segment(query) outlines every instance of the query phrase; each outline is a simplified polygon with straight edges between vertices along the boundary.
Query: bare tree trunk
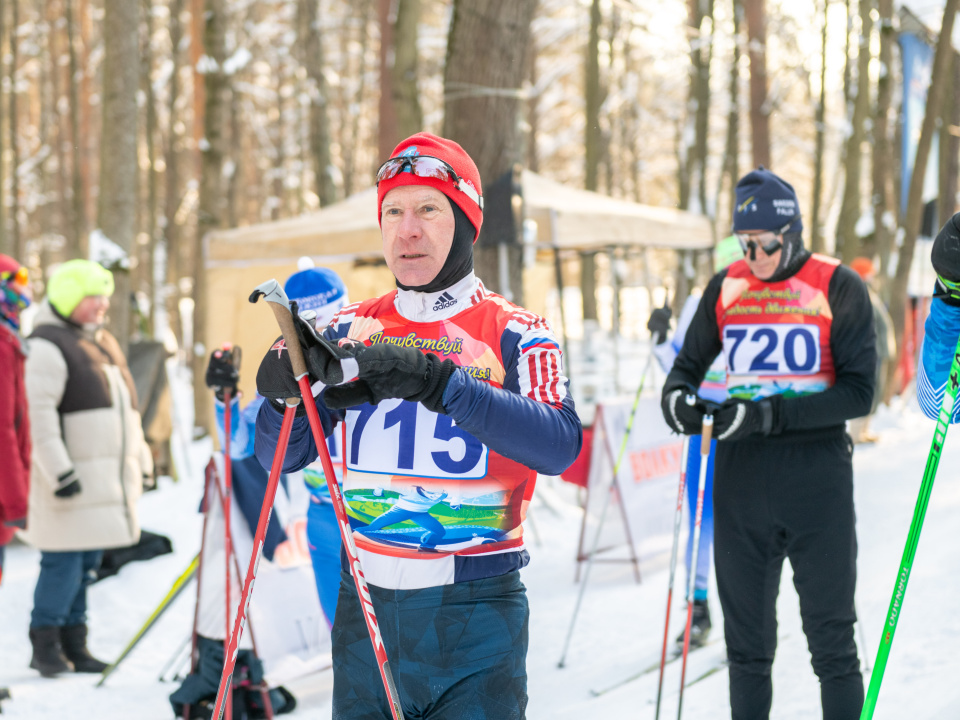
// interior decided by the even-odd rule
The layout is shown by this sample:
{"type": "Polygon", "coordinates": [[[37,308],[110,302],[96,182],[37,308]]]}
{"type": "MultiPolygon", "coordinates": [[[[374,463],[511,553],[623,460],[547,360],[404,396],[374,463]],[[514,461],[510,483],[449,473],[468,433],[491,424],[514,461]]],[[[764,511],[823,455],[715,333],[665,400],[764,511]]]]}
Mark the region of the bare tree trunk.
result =
{"type": "Polygon", "coordinates": [[[771,163],[769,122],[768,89],[766,62],[766,33],[765,0],[743,0],[749,45],[748,50],[750,65],[750,113],[753,165],[770,167],[771,163]]]}
{"type": "Polygon", "coordinates": [[[225,36],[227,22],[224,0],[205,0],[203,47],[205,54],[211,59],[205,77],[204,138],[201,156],[202,161],[195,247],[195,282],[194,291],[195,305],[193,317],[194,340],[197,351],[193,358],[195,425],[209,432],[212,413],[211,393],[200,382],[205,370],[207,349],[203,345],[206,339],[208,298],[203,253],[203,239],[208,232],[221,226],[224,209],[224,195],[222,185],[223,160],[226,154],[224,131],[229,98],[228,80],[222,67],[226,57],[225,36]]]}
{"type": "Polygon", "coordinates": [[[720,201],[725,179],[729,178],[730,198],[727,209],[732,219],[735,195],[734,189],[739,179],[739,118],[740,114],[739,87],[739,69],[742,15],[743,11],[740,0],[732,0],[733,50],[728,81],[729,107],[727,121],[727,128],[721,172],[717,180],[715,204],[719,215],[720,201]]]}
{"type": "Polygon", "coordinates": [[[67,33],[69,78],[68,82],[72,155],[71,181],[72,197],[72,215],[70,225],[70,231],[67,236],[68,254],[73,257],[82,257],[86,255],[87,215],[86,187],[83,171],[85,161],[84,152],[85,139],[81,136],[80,105],[80,69],[77,50],[77,43],[79,30],[74,13],[74,0],[64,0],[64,4],[67,33]]]}
{"type": "Polygon", "coordinates": [[[392,68],[392,89],[394,96],[398,122],[399,136],[398,141],[423,129],[423,115],[419,99],[420,95],[417,82],[418,78],[418,25],[421,12],[421,0],[398,0],[394,38],[394,62],[392,68]]]}
{"type": "Polygon", "coordinates": [[[48,54],[49,58],[52,101],[49,106],[55,118],[55,141],[54,145],[57,163],[56,183],[58,220],[55,231],[69,241],[74,231],[70,220],[71,212],[68,204],[69,194],[66,183],[67,161],[64,150],[65,142],[65,134],[60,110],[61,86],[60,48],[58,44],[59,34],[56,23],[63,10],[58,2],[46,0],[46,19],[49,30],[48,39],[48,54]]]}
{"type": "Polygon", "coordinates": [[[599,58],[600,25],[602,21],[600,6],[600,0],[591,0],[589,35],[585,67],[585,113],[586,117],[584,145],[585,169],[585,189],[597,192],[602,138],[599,115],[605,94],[601,84],[599,58]]]}
{"type": "Polygon", "coordinates": [[[378,109],[379,115],[378,142],[378,158],[382,160],[389,158],[391,151],[403,137],[399,130],[395,95],[393,87],[394,77],[392,70],[395,55],[394,40],[394,30],[399,0],[377,0],[378,22],[380,34],[379,70],[380,92],[378,109]]]}
{"type": "Polygon", "coordinates": [[[920,229],[924,205],[922,201],[924,178],[935,126],[940,115],[941,99],[953,76],[946,72],[953,53],[950,40],[958,7],[959,0],[946,0],[941,30],[936,46],[930,84],[927,97],[926,108],[916,152],[916,157],[909,185],[906,215],[903,226],[904,233],[895,276],[891,288],[890,311],[894,324],[898,352],[897,365],[902,354],[905,322],[907,285],[917,237],[920,229]]]}
{"type": "Polygon", "coordinates": [[[694,211],[703,213],[707,211],[705,172],[708,150],[708,126],[710,102],[710,66],[712,58],[713,24],[713,0],[688,0],[688,30],[690,37],[690,69],[687,111],[687,123],[690,130],[684,134],[687,143],[683,150],[684,167],[681,172],[679,208],[690,209],[692,196],[696,190],[697,206],[694,211]],[[709,34],[704,33],[706,27],[710,27],[709,34]]]}
{"type": "Polygon", "coordinates": [[[861,254],[861,239],[857,236],[856,227],[862,211],[861,183],[863,158],[862,145],[866,138],[866,122],[870,107],[870,84],[869,79],[871,10],[873,4],[868,0],[859,0],[860,32],[858,38],[858,52],[856,86],[850,90],[854,97],[852,111],[848,116],[850,120],[850,134],[847,140],[844,167],[844,189],[837,229],[835,254],[846,263],[861,254]]]}
{"type": "MultiPolygon", "coordinates": [[[[350,174],[344,179],[345,194],[350,194],[354,191],[352,185],[355,174],[356,157],[360,144],[360,132],[361,110],[366,89],[366,70],[367,48],[369,36],[368,15],[371,7],[370,0],[362,0],[353,5],[357,12],[358,25],[360,33],[360,46],[357,73],[359,81],[355,99],[352,105],[356,110],[351,114],[350,133],[348,144],[350,148],[349,158],[350,174]]],[[[362,187],[366,187],[367,176],[365,171],[362,176],[362,187]]],[[[422,128],[417,127],[414,133],[422,128]]],[[[402,114],[398,113],[398,117],[402,118],[402,114]]]]}
{"type": "Polygon", "coordinates": [[[873,202],[876,252],[879,256],[880,269],[878,276],[882,293],[888,284],[890,254],[894,235],[888,219],[889,214],[895,213],[896,202],[892,184],[893,172],[892,156],[893,150],[890,134],[890,114],[893,86],[892,79],[893,45],[895,41],[895,31],[893,25],[893,0],[878,0],[880,36],[879,59],[881,71],[878,78],[876,110],[874,114],[873,149],[873,202]]]}
{"type": "MultiPolygon", "coordinates": [[[[599,169],[601,155],[602,135],[599,113],[605,96],[600,77],[599,50],[600,28],[602,18],[599,0],[592,0],[590,11],[590,23],[585,68],[585,189],[592,191],[598,191],[599,169]]],[[[596,272],[595,253],[580,253],[582,314],[584,320],[597,320],[598,314],[596,295],[596,272]]]]}
{"type": "Polygon", "coordinates": [[[823,15],[821,31],[821,57],[820,94],[815,114],[815,138],[814,175],[811,221],[811,251],[822,254],[825,250],[821,213],[822,215],[824,158],[826,126],[826,104],[827,92],[826,85],[828,50],[828,34],[829,0],[823,0],[823,15]]]}
{"type": "Polygon", "coordinates": [[[526,102],[526,115],[528,130],[525,147],[525,158],[526,166],[533,172],[539,172],[539,155],[537,145],[540,125],[539,96],[537,89],[537,82],[538,78],[537,67],[538,47],[535,38],[531,38],[526,58],[528,70],[528,81],[532,91],[526,102]]]}
{"type": "MultiPolygon", "coordinates": [[[[445,112],[443,135],[460,143],[477,164],[483,184],[488,187],[513,169],[514,164],[521,160],[519,91],[524,75],[524,53],[530,38],[530,27],[537,0],[489,0],[479,3],[469,0],[455,0],[448,38],[448,51],[445,72],[445,112]],[[488,90],[482,94],[475,92],[478,87],[488,90]]],[[[475,252],[476,272],[490,288],[503,293],[517,303],[523,304],[522,267],[522,248],[515,238],[490,237],[489,231],[483,232],[475,252]],[[508,259],[504,272],[510,288],[503,287],[499,279],[498,244],[506,244],[508,259]]],[[[504,207],[485,207],[487,222],[494,216],[513,212],[508,201],[504,207]]]]}
{"type": "Polygon", "coordinates": [[[152,338],[155,328],[156,306],[159,299],[159,294],[155,284],[155,258],[158,239],[158,231],[157,226],[159,182],[156,166],[156,129],[157,125],[156,100],[152,82],[153,56],[152,42],[153,26],[151,7],[151,0],[143,0],[143,7],[146,35],[143,53],[142,80],[145,97],[145,141],[149,166],[147,170],[146,227],[148,242],[145,247],[146,255],[142,273],[141,288],[149,299],[148,331],[152,338]]]}
{"type": "Polygon", "coordinates": [[[337,200],[337,190],[331,170],[332,161],[330,148],[331,142],[330,122],[328,112],[328,89],[323,70],[324,62],[323,39],[320,28],[318,10],[319,0],[299,0],[301,39],[303,47],[304,62],[308,80],[308,91],[310,99],[310,148],[313,161],[317,194],[321,206],[332,204],[337,200]]]}
{"type": "MultiPolygon", "coordinates": [[[[135,242],[137,201],[136,184],[138,170],[137,155],[137,94],[139,86],[139,3],[126,0],[104,0],[104,36],[111,39],[105,46],[102,95],[102,137],[111,139],[101,144],[98,214],[98,226],[106,237],[131,256],[135,242]]],[[[131,289],[129,266],[118,263],[110,268],[114,273],[115,291],[110,316],[110,328],[125,354],[128,346],[131,326],[131,289]]]]}
{"type": "Polygon", "coordinates": [[[277,118],[274,130],[273,171],[271,196],[271,220],[275,221],[286,215],[284,199],[285,195],[284,178],[285,150],[284,100],[283,96],[284,70],[285,59],[280,55],[275,66],[277,118]]]}
{"type": "Polygon", "coordinates": [[[168,29],[172,50],[172,66],[169,84],[167,137],[165,155],[164,221],[163,226],[166,265],[166,286],[165,299],[170,327],[178,341],[182,343],[183,335],[179,309],[180,291],[179,287],[180,273],[180,236],[176,218],[180,200],[180,168],[179,141],[177,129],[177,102],[180,92],[179,76],[181,67],[179,47],[183,36],[183,30],[180,17],[183,11],[185,0],[170,0],[170,20],[168,29]]]}
{"type": "Polygon", "coordinates": [[[10,65],[9,74],[9,112],[8,123],[11,163],[10,186],[10,229],[9,244],[15,257],[24,262],[25,255],[19,217],[20,201],[19,172],[20,158],[18,139],[18,105],[17,76],[19,60],[18,54],[19,0],[14,0],[11,4],[12,13],[9,44],[10,65]]]}
{"type": "Polygon", "coordinates": [[[948,83],[948,89],[944,98],[944,104],[940,138],[940,181],[939,204],[939,225],[944,224],[955,213],[960,165],[958,154],[960,147],[960,87],[957,82],[960,78],[960,54],[953,52],[949,63],[948,75],[951,79],[948,83]]]}

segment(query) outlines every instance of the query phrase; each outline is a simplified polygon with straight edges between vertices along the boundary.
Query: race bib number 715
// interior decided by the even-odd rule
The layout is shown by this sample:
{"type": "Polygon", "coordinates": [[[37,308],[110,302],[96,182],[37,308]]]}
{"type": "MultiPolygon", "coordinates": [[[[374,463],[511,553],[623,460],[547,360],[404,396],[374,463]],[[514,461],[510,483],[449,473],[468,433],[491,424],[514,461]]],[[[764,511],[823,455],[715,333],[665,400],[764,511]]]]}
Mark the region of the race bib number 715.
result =
{"type": "Polygon", "coordinates": [[[450,416],[431,412],[418,403],[402,400],[385,400],[376,405],[363,405],[348,409],[347,449],[348,469],[366,472],[434,478],[479,479],[487,475],[487,447],[472,435],[458,428],[450,416]]]}
{"type": "Polygon", "coordinates": [[[820,327],[815,325],[773,323],[766,325],[757,324],[729,325],[724,327],[723,344],[728,370],[731,374],[740,375],[756,374],[769,376],[814,374],[820,372],[820,327]]]}

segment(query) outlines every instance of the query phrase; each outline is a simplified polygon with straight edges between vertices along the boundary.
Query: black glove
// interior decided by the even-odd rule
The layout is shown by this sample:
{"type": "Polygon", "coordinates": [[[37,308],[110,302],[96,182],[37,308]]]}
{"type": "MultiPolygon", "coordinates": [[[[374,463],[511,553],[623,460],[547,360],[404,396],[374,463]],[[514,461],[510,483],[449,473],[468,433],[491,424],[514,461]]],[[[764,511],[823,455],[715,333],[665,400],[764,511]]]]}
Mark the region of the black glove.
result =
{"type": "Polygon", "coordinates": [[[239,378],[240,348],[224,348],[213,351],[208,364],[205,377],[205,384],[215,390],[215,396],[223,403],[225,390],[230,390],[232,397],[236,395],[239,378]]]}
{"type": "Polygon", "coordinates": [[[707,408],[697,396],[696,391],[691,385],[681,385],[665,386],[661,400],[661,406],[664,419],[673,431],[683,435],[694,435],[701,432],[703,416],[707,408]]]}
{"type": "Polygon", "coordinates": [[[21,517],[23,518],[12,519],[4,521],[4,526],[24,530],[27,526],[27,517],[21,517]]]}
{"type": "Polygon", "coordinates": [[[651,314],[647,324],[647,328],[650,332],[655,344],[660,345],[666,341],[669,330],[669,322],[672,316],[672,310],[667,306],[656,308],[651,314]]]}
{"type": "Polygon", "coordinates": [[[443,392],[457,365],[451,360],[441,360],[434,354],[384,343],[356,349],[356,360],[359,371],[359,380],[337,387],[328,388],[324,397],[325,404],[331,408],[343,408],[365,403],[376,404],[386,398],[400,398],[420,403],[433,412],[446,413],[442,403],[443,392]]]}
{"type": "Polygon", "coordinates": [[[713,437],[719,441],[738,441],[754,435],[768,436],[774,426],[779,405],[774,398],[765,398],[757,401],[753,401],[738,399],[730,399],[724,402],[714,414],[714,421],[713,437]]]}
{"type": "Polygon", "coordinates": [[[57,488],[53,493],[60,498],[67,498],[81,492],[81,486],[79,478],[72,468],[58,476],[57,481],[57,488]]]}
{"type": "Polygon", "coordinates": [[[939,232],[932,247],[931,258],[934,269],[938,275],[937,292],[934,294],[952,305],[960,305],[960,290],[957,286],[960,281],[960,213],[956,213],[951,219],[946,222],[939,232]]]}
{"type": "MultiPolygon", "coordinates": [[[[278,412],[283,413],[285,409],[284,400],[289,397],[301,397],[300,388],[294,376],[291,363],[284,339],[281,335],[263,357],[257,372],[256,383],[258,393],[268,399],[266,404],[278,412]]],[[[302,416],[307,414],[302,402],[297,406],[297,415],[302,416]]]]}
{"type": "Polygon", "coordinates": [[[311,320],[299,316],[296,302],[291,302],[291,309],[295,318],[295,327],[303,352],[305,363],[312,382],[319,379],[324,385],[338,385],[356,378],[356,368],[350,362],[343,366],[342,361],[353,358],[364,346],[356,341],[343,339],[339,342],[329,340],[316,330],[311,320]]]}

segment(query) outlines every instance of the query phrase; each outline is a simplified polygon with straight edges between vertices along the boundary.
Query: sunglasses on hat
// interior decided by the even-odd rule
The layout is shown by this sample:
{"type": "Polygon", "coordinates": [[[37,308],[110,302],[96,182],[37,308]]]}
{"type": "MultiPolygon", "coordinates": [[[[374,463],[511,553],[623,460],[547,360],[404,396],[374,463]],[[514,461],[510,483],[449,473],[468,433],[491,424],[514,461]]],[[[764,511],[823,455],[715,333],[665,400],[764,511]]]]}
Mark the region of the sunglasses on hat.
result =
{"type": "Polygon", "coordinates": [[[458,189],[472,199],[483,210],[483,199],[473,187],[456,173],[450,165],[441,159],[429,156],[402,156],[388,159],[380,167],[377,173],[377,185],[386,180],[392,179],[402,172],[410,172],[418,177],[435,179],[451,183],[458,189]]]}

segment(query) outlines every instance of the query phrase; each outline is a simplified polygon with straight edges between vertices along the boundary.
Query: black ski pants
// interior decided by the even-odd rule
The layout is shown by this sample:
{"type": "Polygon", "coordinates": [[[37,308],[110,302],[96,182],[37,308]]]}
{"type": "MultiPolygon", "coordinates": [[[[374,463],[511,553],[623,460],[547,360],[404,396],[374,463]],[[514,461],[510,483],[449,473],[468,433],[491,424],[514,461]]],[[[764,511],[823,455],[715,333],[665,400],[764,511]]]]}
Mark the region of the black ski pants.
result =
{"type": "Polygon", "coordinates": [[[771,669],[777,644],[776,605],[784,557],[790,560],[799,597],[802,625],[812,657],[812,666],[820,681],[823,720],[857,720],[865,697],[854,635],[854,599],[857,549],[852,478],[852,442],[838,430],[837,435],[787,443],[787,438],[718,443],[714,490],[716,573],[730,667],[730,700],[733,720],[768,720],[772,701],[771,669]]]}

